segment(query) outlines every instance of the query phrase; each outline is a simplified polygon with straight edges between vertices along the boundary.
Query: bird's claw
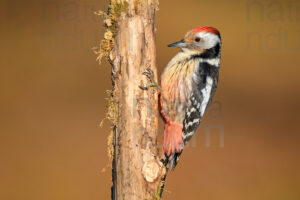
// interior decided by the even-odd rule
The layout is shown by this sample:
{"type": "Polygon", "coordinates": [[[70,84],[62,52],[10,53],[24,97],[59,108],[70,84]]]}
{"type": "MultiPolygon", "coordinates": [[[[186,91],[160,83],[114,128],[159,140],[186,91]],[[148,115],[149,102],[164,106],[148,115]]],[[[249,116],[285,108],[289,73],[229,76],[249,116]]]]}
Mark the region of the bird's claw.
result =
{"type": "Polygon", "coordinates": [[[160,91],[160,87],[155,80],[154,76],[154,72],[149,68],[147,68],[145,72],[141,73],[144,75],[150,80],[150,84],[146,86],[139,86],[139,88],[143,90],[147,90],[151,87],[155,87],[159,89],[160,91]]]}
{"type": "Polygon", "coordinates": [[[147,76],[152,82],[154,79],[154,72],[149,68],[148,67],[144,73],[143,71],[143,75],[147,76]]]}

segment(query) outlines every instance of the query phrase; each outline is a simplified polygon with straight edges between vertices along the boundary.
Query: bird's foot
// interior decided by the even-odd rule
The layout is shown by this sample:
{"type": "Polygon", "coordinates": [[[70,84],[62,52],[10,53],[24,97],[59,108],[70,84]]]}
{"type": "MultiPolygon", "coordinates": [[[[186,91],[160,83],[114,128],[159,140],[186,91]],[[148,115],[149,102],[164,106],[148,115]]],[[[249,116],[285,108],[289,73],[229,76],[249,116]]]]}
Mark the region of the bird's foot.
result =
{"type": "Polygon", "coordinates": [[[157,82],[155,80],[154,76],[154,72],[149,68],[148,67],[144,73],[143,71],[143,75],[144,75],[150,80],[150,84],[146,86],[138,86],[143,90],[147,90],[151,87],[154,87],[160,90],[161,92],[161,89],[157,82]]]}

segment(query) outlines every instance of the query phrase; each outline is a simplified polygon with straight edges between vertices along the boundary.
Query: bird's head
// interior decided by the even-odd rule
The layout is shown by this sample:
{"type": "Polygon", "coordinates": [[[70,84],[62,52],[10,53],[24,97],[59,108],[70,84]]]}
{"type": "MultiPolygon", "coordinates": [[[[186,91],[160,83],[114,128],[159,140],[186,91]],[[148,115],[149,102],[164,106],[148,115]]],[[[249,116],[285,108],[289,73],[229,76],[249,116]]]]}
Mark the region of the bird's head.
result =
{"type": "Polygon", "coordinates": [[[203,26],[201,27],[197,27],[193,29],[186,33],[185,37],[181,40],[171,44],[167,46],[170,47],[180,47],[183,51],[188,52],[191,54],[199,55],[206,52],[211,49],[218,48],[220,48],[221,44],[221,39],[219,31],[215,28],[208,26],[203,26]]]}

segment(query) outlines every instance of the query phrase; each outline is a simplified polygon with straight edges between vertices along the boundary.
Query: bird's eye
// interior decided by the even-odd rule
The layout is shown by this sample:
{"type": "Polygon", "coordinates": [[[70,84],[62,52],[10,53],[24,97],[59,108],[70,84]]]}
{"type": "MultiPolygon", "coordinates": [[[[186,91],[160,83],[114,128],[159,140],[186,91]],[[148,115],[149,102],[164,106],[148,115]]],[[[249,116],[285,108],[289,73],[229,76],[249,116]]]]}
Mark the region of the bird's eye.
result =
{"type": "Polygon", "coordinates": [[[201,38],[197,37],[195,39],[196,42],[200,42],[201,38]]]}

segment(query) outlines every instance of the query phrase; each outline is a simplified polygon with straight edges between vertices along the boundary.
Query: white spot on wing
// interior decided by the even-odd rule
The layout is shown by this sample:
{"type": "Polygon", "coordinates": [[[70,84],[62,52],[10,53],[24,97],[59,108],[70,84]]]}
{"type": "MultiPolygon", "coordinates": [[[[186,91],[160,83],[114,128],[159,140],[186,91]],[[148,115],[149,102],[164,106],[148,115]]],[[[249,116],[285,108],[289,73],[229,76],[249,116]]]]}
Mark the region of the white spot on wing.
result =
{"type": "Polygon", "coordinates": [[[193,106],[191,109],[187,111],[187,116],[190,117],[191,113],[195,112],[196,110],[193,106]]]}
{"type": "Polygon", "coordinates": [[[205,111],[211,95],[212,86],[213,82],[213,79],[209,76],[207,76],[206,80],[206,84],[205,88],[202,89],[201,92],[203,96],[203,101],[200,107],[201,118],[203,116],[205,111]]]}
{"type": "Polygon", "coordinates": [[[191,136],[196,132],[194,131],[190,132],[189,132],[184,135],[184,139],[187,137],[191,136]]]}
{"type": "Polygon", "coordinates": [[[198,119],[195,119],[187,124],[186,123],[186,127],[192,126],[193,124],[201,122],[200,121],[199,117],[198,119]]]}
{"type": "Polygon", "coordinates": [[[217,58],[207,59],[200,59],[200,62],[205,62],[216,67],[219,67],[220,65],[220,59],[218,56],[217,58]]]}

